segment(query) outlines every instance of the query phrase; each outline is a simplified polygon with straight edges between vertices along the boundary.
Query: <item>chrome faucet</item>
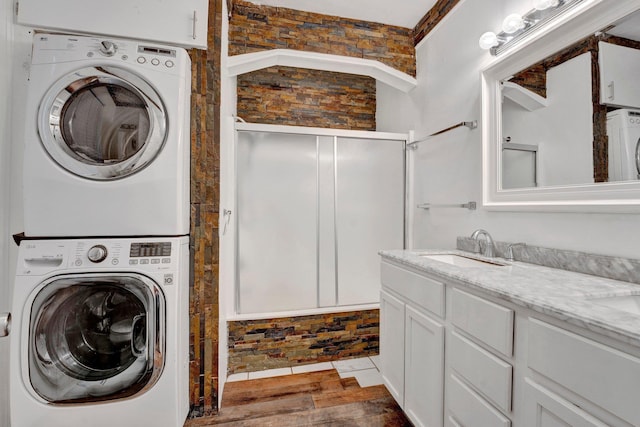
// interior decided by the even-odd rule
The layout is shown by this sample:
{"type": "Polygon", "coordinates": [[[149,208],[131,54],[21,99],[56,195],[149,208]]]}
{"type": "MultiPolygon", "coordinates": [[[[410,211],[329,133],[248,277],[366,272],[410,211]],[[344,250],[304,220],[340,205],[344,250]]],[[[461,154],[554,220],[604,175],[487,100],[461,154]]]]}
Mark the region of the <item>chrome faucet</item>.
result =
{"type": "Polygon", "coordinates": [[[486,230],[482,229],[477,229],[472,233],[471,238],[476,241],[480,246],[479,239],[480,236],[484,236],[486,243],[483,250],[481,245],[480,247],[482,255],[489,257],[494,257],[494,244],[493,240],[490,235],[486,230]]]}
{"type": "Polygon", "coordinates": [[[520,246],[525,247],[527,243],[512,243],[507,246],[506,252],[505,259],[509,261],[514,261],[513,248],[515,246],[520,246]]]}

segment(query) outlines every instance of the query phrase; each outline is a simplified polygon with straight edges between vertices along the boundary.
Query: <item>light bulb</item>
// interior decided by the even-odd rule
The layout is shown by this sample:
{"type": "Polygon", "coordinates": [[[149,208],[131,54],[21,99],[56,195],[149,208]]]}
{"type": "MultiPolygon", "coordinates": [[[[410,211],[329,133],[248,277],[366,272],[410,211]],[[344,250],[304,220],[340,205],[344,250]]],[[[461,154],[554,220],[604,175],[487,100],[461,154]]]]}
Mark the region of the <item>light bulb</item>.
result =
{"type": "Polygon", "coordinates": [[[503,22],[502,28],[505,33],[510,34],[517,32],[525,27],[525,23],[523,19],[520,15],[516,14],[511,14],[506,17],[503,22]]]}
{"type": "Polygon", "coordinates": [[[558,6],[559,2],[559,0],[533,0],[533,7],[537,10],[544,10],[549,8],[558,6]]]}
{"type": "Polygon", "coordinates": [[[498,45],[498,39],[497,35],[493,32],[489,31],[490,32],[486,32],[480,36],[479,43],[480,48],[484,49],[486,50],[498,45]]]}

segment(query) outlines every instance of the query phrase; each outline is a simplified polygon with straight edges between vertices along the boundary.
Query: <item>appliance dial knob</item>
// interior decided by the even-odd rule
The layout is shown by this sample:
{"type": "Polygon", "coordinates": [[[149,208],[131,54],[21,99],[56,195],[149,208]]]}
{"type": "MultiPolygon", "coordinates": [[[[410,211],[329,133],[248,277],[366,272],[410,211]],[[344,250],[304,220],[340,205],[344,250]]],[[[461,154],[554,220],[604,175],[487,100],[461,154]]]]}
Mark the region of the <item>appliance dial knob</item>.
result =
{"type": "Polygon", "coordinates": [[[116,52],[117,48],[116,46],[113,42],[107,41],[102,41],[101,44],[100,48],[100,52],[106,56],[113,56],[116,52]]]}
{"type": "Polygon", "coordinates": [[[91,247],[87,253],[87,256],[90,261],[94,263],[99,263],[106,259],[108,252],[106,247],[102,245],[96,245],[91,247]]]}

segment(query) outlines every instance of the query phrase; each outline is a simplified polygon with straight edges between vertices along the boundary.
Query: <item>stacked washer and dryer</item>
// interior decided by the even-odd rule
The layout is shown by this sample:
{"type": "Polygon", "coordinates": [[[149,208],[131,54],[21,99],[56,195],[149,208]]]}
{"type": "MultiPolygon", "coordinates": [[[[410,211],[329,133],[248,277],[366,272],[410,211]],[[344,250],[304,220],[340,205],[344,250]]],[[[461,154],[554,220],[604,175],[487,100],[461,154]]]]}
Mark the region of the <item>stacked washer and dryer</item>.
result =
{"type": "Polygon", "coordinates": [[[190,61],[185,49],[123,39],[35,33],[26,104],[23,178],[25,238],[20,243],[12,309],[10,393],[11,423],[15,427],[48,426],[182,426],[188,411],[189,151],[190,61]]]}

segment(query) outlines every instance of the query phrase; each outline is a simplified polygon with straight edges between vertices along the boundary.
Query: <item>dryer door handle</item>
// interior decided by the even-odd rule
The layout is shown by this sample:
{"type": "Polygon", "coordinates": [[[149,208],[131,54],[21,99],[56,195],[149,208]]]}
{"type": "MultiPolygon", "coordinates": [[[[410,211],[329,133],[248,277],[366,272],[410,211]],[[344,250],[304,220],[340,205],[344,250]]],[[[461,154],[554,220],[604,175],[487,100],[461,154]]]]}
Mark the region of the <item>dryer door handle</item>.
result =
{"type": "Polygon", "coordinates": [[[637,178],[640,179],[640,137],[636,143],[635,155],[635,159],[636,167],[637,178]]]}
{"type": "Polygon", "coordinates": [[[11,328],[11,313],[0,313],[0,337],[4,337],[9,335],[11,328]]]}
{"type": "Polygon", "coordinates": [[[134,316],[131,327],[131,335],[130,344],[132,353],[135,357],[139,357],[147,355],[146,351],[148,339],[147,334],[146,316],[143,314],[134,316]]]}

